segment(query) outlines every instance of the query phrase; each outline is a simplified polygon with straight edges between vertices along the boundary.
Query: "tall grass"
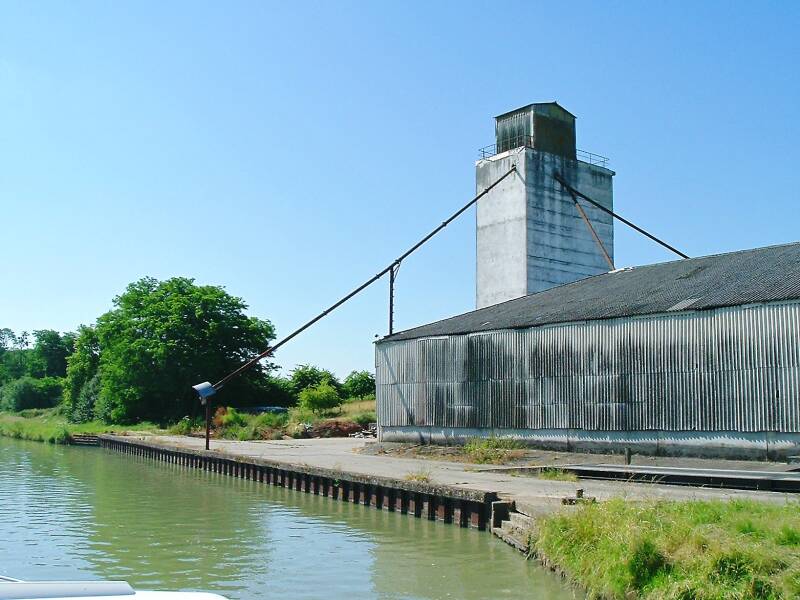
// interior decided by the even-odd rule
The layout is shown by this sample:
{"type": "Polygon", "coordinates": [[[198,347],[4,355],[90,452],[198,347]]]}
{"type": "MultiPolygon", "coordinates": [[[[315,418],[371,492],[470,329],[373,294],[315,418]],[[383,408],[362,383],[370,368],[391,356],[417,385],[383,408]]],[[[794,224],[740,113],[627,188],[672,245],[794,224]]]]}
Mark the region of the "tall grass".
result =
{"type": "Polygon", "coordinates": [[[473,462],[481,464],[487,463],[498,464],[521,457],[523,453],[522,444],[515,440],[491,436],[488,438],[474,438],[469,440],[465,445],[463,449],[466,458],[473,462]]]}
{"type": "Polygon", "coordinates": [[[62,444],[69,443],[73,434],[95,434],[137,430],[158,431],[157,427],[151,423],[140,423],[136,425],[118,426],[111,426],[98,421],[78,424],[69,423],[63,413],[57,407],[53,409],[38,409],[14,413],[0,412],[0,436],[35,441],[62,444]]]}
{"type": "Polygon", "coordinates": [[[563,569],[589,591],[590,597],[701,600],[787,599],[800,597],[800,504],[775,505],[750,501],[663,501],[639,504],[613,500],[605,503],[584,505],[572,512],[559,514],[540,520],[537,531],[531,535],[532,549],[563,569]]]}

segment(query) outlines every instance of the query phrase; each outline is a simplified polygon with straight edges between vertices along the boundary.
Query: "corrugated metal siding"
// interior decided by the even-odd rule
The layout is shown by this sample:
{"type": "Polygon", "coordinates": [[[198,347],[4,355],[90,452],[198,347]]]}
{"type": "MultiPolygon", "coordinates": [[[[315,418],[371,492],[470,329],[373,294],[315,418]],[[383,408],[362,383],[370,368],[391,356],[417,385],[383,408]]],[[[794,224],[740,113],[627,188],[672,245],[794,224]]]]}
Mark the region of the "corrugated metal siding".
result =
{"type": "Polygon", "coordinates": [[[800,303],[790,302],[635,318],[626,318],[520,329],[384,342],[376,344],[376,375],[379,424],[385,426],[429,426],[451,428],[580,429],[605,431],[644,430],[683,431],[765,431],[800,432],[800,303]]]}

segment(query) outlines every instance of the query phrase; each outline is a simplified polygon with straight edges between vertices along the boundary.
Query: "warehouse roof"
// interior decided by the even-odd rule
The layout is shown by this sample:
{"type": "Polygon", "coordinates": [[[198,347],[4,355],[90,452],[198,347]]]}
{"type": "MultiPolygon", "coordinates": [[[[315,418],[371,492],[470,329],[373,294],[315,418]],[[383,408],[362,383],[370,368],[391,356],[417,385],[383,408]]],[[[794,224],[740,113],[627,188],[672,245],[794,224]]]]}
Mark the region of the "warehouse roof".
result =
{"type": "Polygon", "coordinates": [[[482,331],[530,327],[550,324],[624,317],[670,312],[691,311],[761,302],[800,299],[800,242],[616,270],[397,333],[382,340],[399,340],[482,331]]]}

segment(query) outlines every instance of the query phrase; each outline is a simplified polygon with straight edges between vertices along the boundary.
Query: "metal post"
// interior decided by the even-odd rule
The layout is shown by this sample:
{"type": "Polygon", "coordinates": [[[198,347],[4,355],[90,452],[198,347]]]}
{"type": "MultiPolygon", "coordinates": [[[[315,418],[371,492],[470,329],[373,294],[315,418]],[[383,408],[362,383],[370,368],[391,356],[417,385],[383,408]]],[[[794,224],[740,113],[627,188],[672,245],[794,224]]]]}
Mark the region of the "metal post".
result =
{"type": "Polygon", "coordinates": [[[396,273],[397,265],[393,265],[389,273],[389,332],[388,330],[389,335],[393,335],[393,324],[394,302],[394,288],[396,273]]]}
{"type": "Polygon", "coordinates": [[[211,420],[210,403],[210,398],[206,398],[205,401],[206,410],[205,411],[206,422],[205,439],[205,449],[208,450],[210,449],[210,428],[211,420]]]}

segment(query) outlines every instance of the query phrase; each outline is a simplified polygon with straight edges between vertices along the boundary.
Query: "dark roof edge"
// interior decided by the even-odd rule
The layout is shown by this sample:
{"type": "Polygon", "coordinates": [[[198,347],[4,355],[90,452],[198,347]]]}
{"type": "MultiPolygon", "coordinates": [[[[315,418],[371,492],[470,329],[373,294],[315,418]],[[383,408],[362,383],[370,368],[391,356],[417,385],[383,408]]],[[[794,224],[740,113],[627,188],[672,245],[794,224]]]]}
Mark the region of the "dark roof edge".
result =
{"type": "Polygon", "coordinates": [[[432,334],[424,334],[409,336],[404,335],[414,330],[415,328],[381,338],[375,341],[376,345],[386,342],[403,341],[410,341],[425,338],[441,338],[453,336],[474,334],[480,335],[503,331],[512,331],[557,326],[567,326],[598,321],[610,321],[620,319],[651,318],[656,316],[681,315],[696,313],[701,313],[714,310],[739,306],[753,306],[777,303],[800,303],[800,298],[787,297],[762,301],[739,303],[721,303],[700,308],[690,308],[674,311],[668,311],[662,310],[624,315],[609,316],[560,321],[550,321],[543,323],[504,327],[482,330],[455,330],[448,333],[432,334]],[[395,339],[400,335],[402,339],[395,339]]]}
{"type": "Polygon", "coordinates": [[[494,118],[497,119],[516,112],[524,110],[532,106],[543,105],[555,105],[575,119],[578,117],[572,113],[568,110],[562,106],[556,101],[548,101],[546,102],[534,102],[505,112],[495,116],[494,118]]]}
{"type": "MultiPolygon", "coordinates": [[[[722,256],[739,254],[789,246],[800,245],[800,242],[789,242],[785,243],[753,248],[718,253],[684,259],[679,259],[630,267],[624,267],[610,271],[556,286],[543,291],[511,299],[484,307],[437,320],[394,333],[379,339],[378,342],[389,341],[402,336],[406,339],[411,339],[428,336],[423,333],[418,336],[406,337],[414,330],[434,325],[462,317],[466,315],[488,310],[501,305],[517,301],[523,298],[584,282],[587,280],[605,276],[618,271],[642,269],[672,263],[702,260],[722,256]]],[[[706,307],[710,309],[726,306],[734,306],[738,304],[722,304],[706,307]]],[[[605,320],[621,317],[609,317],[589,320],[605,320]]],[[[557,320],[550,323],[543,323],[538,326],[560,323],[557,320]]],[[[660,311],[648,314],[659,314],[660,311]]],[[[512,328],[499,328],[503,330],[512,328]]],[[[454,333],[446,335],[457,335],[454,333]]],[[[639,313],[643,315],[649,313],[639,313]]]]}

